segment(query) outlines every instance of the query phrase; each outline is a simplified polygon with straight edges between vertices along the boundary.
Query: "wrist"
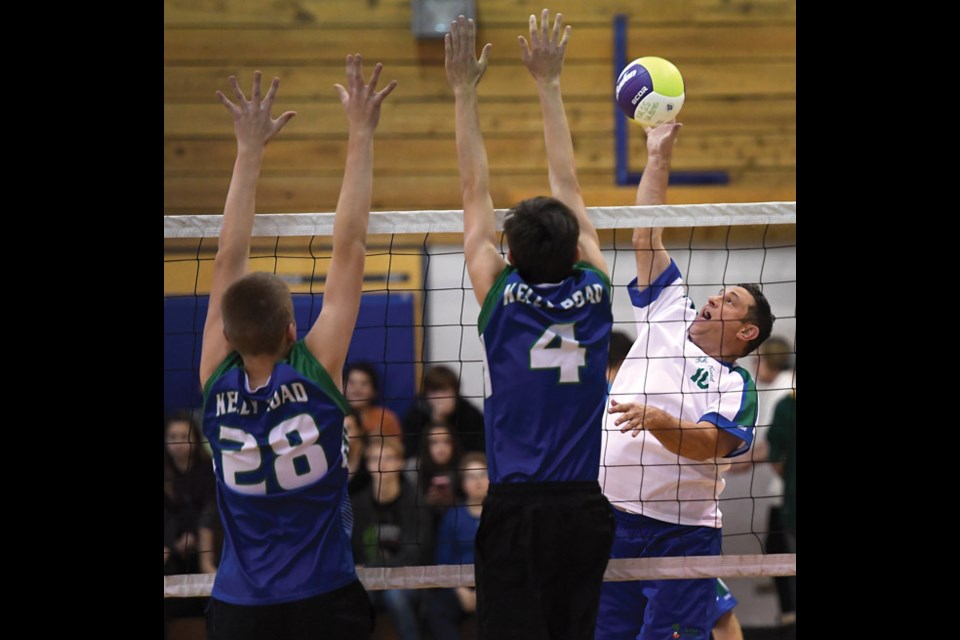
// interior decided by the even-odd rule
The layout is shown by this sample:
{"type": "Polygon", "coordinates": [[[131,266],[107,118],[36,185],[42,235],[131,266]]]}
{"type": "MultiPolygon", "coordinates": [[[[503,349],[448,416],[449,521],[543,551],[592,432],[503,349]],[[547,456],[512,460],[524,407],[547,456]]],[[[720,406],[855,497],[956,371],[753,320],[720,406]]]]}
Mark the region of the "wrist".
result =
{"type": "Polygon", "coordinates": [[[361,126],[350,127],[348,137],[350,141],[362,142],[373,141],[375,129],[371,127],[361,126]]]}
{"type": "Polygon", "coordinates": [[[475,98],[477,95],[477,89],[475,85],[462,85],[456,87],[453,89],[455,97],[458,99],[463,98],[475,98]]]}
{"type": "Polygon", "coordinates": [[[663,168],[669,168],[672,160],[672,150],[667,152],[659,150],[651,152],[648,152],[647,167],[653,166],[663,168]]]}
{"type": "Polygon", "coordinates": [[[262,158],[265,150],[265,144],[244,142],[238,141],[237,148],[238,152],[238,156],[242,156],[247,158],[256,159],[262,158]]]}

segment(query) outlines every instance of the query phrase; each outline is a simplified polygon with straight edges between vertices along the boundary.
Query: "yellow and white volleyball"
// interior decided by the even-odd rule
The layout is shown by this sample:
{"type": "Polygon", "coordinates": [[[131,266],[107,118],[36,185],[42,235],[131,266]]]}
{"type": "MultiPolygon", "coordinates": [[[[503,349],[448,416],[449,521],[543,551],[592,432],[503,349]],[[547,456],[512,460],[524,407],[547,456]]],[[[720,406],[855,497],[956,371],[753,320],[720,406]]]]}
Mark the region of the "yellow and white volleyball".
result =
{"type": "Polygon", "coordinates": [[[675,65],[663,58],[648,56],[633,60],[619,74],[616,85],[615,94],[618,104],[627,117],[639,124],[649,126],[655,126],[674,119],[682,108],[685,96],[683,78],[675,65]]]}

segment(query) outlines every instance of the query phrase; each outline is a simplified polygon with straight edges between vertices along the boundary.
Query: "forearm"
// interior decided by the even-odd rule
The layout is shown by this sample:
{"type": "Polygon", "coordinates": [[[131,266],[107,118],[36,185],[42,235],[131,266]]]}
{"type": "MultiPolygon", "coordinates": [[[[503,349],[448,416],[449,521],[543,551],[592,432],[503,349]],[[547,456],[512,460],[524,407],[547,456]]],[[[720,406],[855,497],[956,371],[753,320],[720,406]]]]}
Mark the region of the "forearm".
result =
{"type": "Polygon", "coordinates": [[[644,289],[669,267],[671,258],[664,246],[662,239],[663,228],[635,228],[632,238],[637,268],[637,283],[640,290],[644,289]]]}
{"type": "Polygon", "coordinates": [[[261,169],[264,150],[264,146],[239,146],[238,152],[226,200],[221,231],[218,244],[217,262],[224,266],[245,269],[249,252],[250,240],[254,218],[256,189],[261,169]]]}
{"type": "MultiPolygon", "coordinates": [[[[635,228],[632,238],[636,256],[638,280],[638,284],[642,288],[648,285],[670,265],[670,257],[662,242],[662,228],[635,228]]],[[[655,205],[665,203],[669,177],[670,161],[670,154],[655,153],[649,156],[638,188],[636,200],[636,205],[655,205]]]]}
{"type": "Polygon", "coordinates": [[[456,138],[458,161],[464,206],[464,221],[465,249],[480,242],[494,242],[496,233],[494,216],[482,215],[482,209],[468,205],[484,200],[489,201],[492,209],[492,201],[489,194],[489,168],[486,150],[480,126],[477,95],[475,87],[464,87],[456,90],[455,94],[456,138]]]}
{"type": "Polygon", "coordinates": [[[350,131],[348,142],[348,148],[343,180],[336,210],[333,235],[333,256],[346,254],[355,257],[358,252],[362,256],[365,251],[367,232],[372,195],[373,144],[374,132],[365,130],[350,131]]]}
{"type": "Polygon", "coordinates": [[[636,205],[656,205],[665,203],[671,163],[671,154],[665,153],[657,153],[649,156],[638,187],[636,198],[636,205]]]}
{"type": "Polygon", "coordinates": [[[720,431],[715,425],[705,422],[698,423],[681,420],[664,413],[651,424],[646,424],[644,428],[671,452],[689,459],[704,461],[723,456],[730,452],[721,450],[722,446],[719,439],[720,431]]]}
{"type": "Polygon", "coordinates": [[[549,176],[552,195],[572,208],[578,218],[581,241],[591,241],[599,247],[599,237],[592,223],[586,215],[582,203],[582,195],[576,171],[576,164],[572,138],[562,99],[558,78],[557,81],[538,83],[538,90],[543,118],[545,145],[547,153],[549,176]]]}

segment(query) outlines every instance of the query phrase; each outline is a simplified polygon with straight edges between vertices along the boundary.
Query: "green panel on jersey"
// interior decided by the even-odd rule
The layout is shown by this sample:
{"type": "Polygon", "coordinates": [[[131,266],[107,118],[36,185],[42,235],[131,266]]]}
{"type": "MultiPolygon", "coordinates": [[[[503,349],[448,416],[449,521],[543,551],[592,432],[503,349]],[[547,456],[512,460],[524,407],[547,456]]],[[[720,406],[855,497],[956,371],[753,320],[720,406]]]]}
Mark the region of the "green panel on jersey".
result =
{"type": "Polygon", "coordinates": [[[350,410],[350,405],[343,394],[335,385],[326,370],[308,348],[303,340],[299,340],[295,344],[288,359],[293,367],[318,384],[346,415],[350,410]]]}
{"type": "Polygon", "coordinates": [[[733,366],[732,371],[739,374],[743,380],[745,389],[743,402],[734,420],[737,425],[756,425],[758,409],[758,396],[754,381],[748,371],[738,366],[733,366]]]}
{"type": "Polygon", "coordinates": [[[501,273],[496,280],[489,291],[485,299],[480,312],[478,322],[478,333],[482,335],[484,331],[495,306],[501,298],[506,285],[506,281],[516,268],[508,264],[501,273]]]}

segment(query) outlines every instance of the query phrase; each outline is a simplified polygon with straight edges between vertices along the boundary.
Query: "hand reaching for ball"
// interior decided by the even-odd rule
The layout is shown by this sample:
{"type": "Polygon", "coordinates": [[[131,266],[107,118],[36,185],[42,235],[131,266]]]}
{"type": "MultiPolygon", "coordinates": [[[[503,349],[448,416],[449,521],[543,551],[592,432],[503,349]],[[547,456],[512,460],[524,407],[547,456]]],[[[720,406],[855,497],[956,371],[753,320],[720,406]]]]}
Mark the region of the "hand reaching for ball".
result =
{"type": "Polygon", "coordinates": [[[646,143],[649,156],[670,157],[672,153],[675,140],[679,132],[683,125],[674,121],[670,121],[653,127],[649,126],[644,127],[647,136],[646,143]]]}

